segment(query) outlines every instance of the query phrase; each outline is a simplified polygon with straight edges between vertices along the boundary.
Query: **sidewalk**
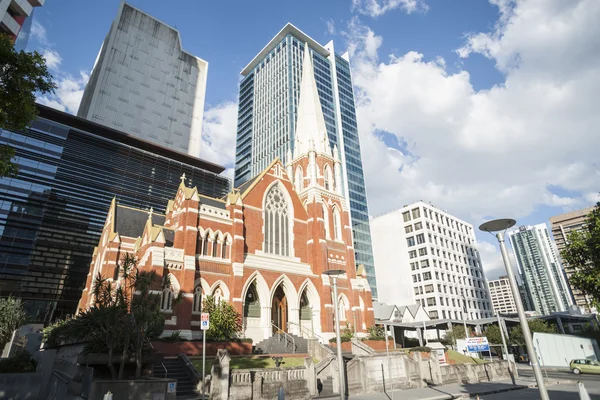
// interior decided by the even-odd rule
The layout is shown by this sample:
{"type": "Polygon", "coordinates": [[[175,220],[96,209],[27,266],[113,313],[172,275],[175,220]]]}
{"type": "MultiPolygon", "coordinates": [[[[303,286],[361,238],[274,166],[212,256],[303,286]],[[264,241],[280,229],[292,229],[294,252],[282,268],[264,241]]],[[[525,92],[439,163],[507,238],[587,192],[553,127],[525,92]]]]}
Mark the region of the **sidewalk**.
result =
{"type": "MultiPolygon", "coordinates": [[[[392,392],[366,394],[354,396],[350,396],[349,399],[356,400],[391,400],[395,399],[402,400],[415,400],[419,399],[434,400],[468,398],[478,395],[506,392],[514,390],[519,390],[536,386],[534,379],[517,379],[514,386],[511,380],[506,380],[491,382],[485,382],[474,384],[456,384],[407,390],[396,390],[392,392]]],[[[547,385],[559,384],[557,380],[551,379],[547,381],[547,385]]],[[[566,383],[571,381],[564,381],[564,380],[560,383],[566,383]]]]}

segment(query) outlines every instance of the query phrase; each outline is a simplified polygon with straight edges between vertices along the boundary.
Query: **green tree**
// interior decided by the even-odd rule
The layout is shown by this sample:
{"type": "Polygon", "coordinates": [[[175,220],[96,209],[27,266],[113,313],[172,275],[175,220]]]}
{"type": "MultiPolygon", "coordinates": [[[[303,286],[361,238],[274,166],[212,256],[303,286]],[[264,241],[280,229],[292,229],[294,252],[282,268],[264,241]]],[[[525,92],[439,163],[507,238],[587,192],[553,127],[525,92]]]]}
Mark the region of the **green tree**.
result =
{"type": "Polygon", "coordinates": [[[498,326],[499,325],[489,325],[485,331],[485,335],[487,338],[489,343],[492,344],[502,344],[502,341],[501,332],[498,326]]]}
{"type": "Polygon", "coordinates": [[[565,249],[561,253],[564,261],[571,266],[575,267],[575,271],[569,279],[572,286],[580,290],[591,298],[592,306],[600,307],[600,203],[599,201],[586,218],[585,224],[581,230],[572,232],[568,235],[565,249]]]}
{"type": "MultiPolygon", "coordinates": [[[[556,333],[556,328],[545,321],[540,319],[533,319],[528,321],[529,328],[532,334],[535,332],[544,333],[556,333]]],[[[520,325],[518,325],[513,327],[510,331],[510,343],[516,345],[525,346],[525,341],[523,333],[520,325]]]]}
{"type": "Polygon", "coordinates": [[[223,301],[218,301],[212,296],[208,296],[203,300],[202,311],[210,314],[210,320],[209,329],[206,331],[207,339],[216,341],[233,339],[237,337],[242,330],[242,320],[241,315],[230,303],[223,301]]]}
{"type": "MultiPolygon", "coordinates": [[[[445,337],[444,338],[444,342],[448,344],[454,344],[456,343],[456,339],[464,339],[465,337],[465,330],[463,325],[453,325],[451,330],[446,331],[445,337]]],[[[468,333],[472,336],[472,331],[468,333]]]]}
{"type": "MultiPolygon", "coordinates": [[[[36,50],[32,53],[18,52],[14,49],[11,39],[6,34],[0,34],[0,129],[24,129],[36,116],[35,97],[36,93],[44,94],[53,92],[56,87],[49,72],[44,58],[36,50]]],[[[14,156],[14,149],[8,146],[0,146],[0,177],[15,175],[18,167],[11,161],[14,156]]]]}
{"type": "Polygon", "coordinates": [[[12,337],[13,331],[26,324],[30,321],[30,318],[23,306],[23,304],[20,299],[16,299],[11,296],[0,299],[0,352],[12,337]]]}

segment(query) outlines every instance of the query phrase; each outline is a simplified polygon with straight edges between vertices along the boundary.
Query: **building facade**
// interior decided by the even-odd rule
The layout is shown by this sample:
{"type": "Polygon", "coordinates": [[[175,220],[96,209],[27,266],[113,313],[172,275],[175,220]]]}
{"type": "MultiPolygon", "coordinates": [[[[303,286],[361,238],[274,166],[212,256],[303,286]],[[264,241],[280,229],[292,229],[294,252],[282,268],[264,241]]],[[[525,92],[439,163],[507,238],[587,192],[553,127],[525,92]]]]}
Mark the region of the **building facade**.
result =
{"type": "Polygon", "coordinates": [[[508,233],[511,244],[523,285],[531,302],[531,311],[535,311],[542,315],[546,315],[553,312],[566,311],[573,302],[563,269],[558,258],[554,243],[552,242],[547,228],[545,224],[539,224],[534,226],[522,226],[508,233]]]}
{"type": "Polygon", "coordinates": [[[488,281],[488,286],[493,309],[496,314],[516,314],[517,310],[515,300],[507,276],[502,276],[498,278],[500,279],[488,281]]]}
{"type": "MultiPolygon", "coordinates": [[[[550,217],[551,229],[558,251],[559,259],[561,253],[565,248],[568,241],[568,235],[572,232],[581,230],[584,226],[586,217],[593,209],[593,207],[583,209],[574,211],[556,216],[550,217]]],[[[591,306],[591,302],[588,296],[587,296],[571,284],[570,279],[576,268],[563,261],[562,265],[566,274],[568,283],[576,305],[585,313],[592,313],[597,312],[596,308],[591,306]]]]}
{"type": "MultiPolygon", "coordinates": [[[[3,33],[7,35],[14,41],[19,37],[24,26],[26,29],[30,22],[34,7],[44,6],[45,0],[0,0],[0,33],[3,33]]],[[[24,50],[24,45],[19,48],[24,50]]]]}
{"type": "Polygon", "coordinates": [[[39,116],[28,129],[21,131],[0,130],[0,145],[6,144],[14,147],[19,171],[17,177],[0,179],[0,297],[12,295],[22,298],[31,314],[39,321],[48,321],[74,314],[85,283],[94,247],[98,242],[106,216],[106,208],[113,196],[117,196],[121,205],[146,209],[163,207],[177,188],[181,174],[186,174],[188,184],[196,185],[200,193],[213,196],[222,196],[232,188],[229,179],[219,175],[225,168],[153,144],[74,116],[38,104],[39,116]]]}
{"type": "Polygon", "coordinates": [[[350,204],[350,213],[356,262],[365,266],[374,297],[377,295],[369,222],[369,218],[357,124],[351,74],[347,54],[341,56],[335,53],[333,41],[323,46],[292,25],[288,23],[256,56],[241,72],[243,77],[240,84],[234,185],[239,185],[262,171],[275,157],[279,157],[284,163],[288,162],[288,151],[293,155],[295,139],[303,56],[307,49],[313,59],[313,67],[321,109],[325,122],[330,147],[338,146],[342,163],[342,186],[350,204]]]}
{"type": "Polygon", "coordinates": [[[90,267],[86,285],[78,307],[84,309],[95,303],[91,290],[98,273],[112,280],[120,280],[117,266],[125,253],[133,254],[139,261],[137,267],[139,271],[154,271],[171,285],[155,293],[161,295],[161,307],[166,315],[166,327],[163,336],[179,330],[185,338],[200,338],[199,316],[204,296],[210,295],[219,300],[228,301],[243,315],[243,334],[256,342],[269,337],[277,330],[308,336],[315,333],[326,339],[334,336],[334,315],[331,280],[324,272],[331,269],[340,269],[346,272],[338,279],[340,321],[364,333],[374,322],[371,292],[365,275],[356,276],[348,203],[341,186],[341,160],[329,145],[323,115],[317,111],[320,106],[310,58],[307,51],[303,61],[305,72],[302,80],[298,114],[296,155],[285,164],[277,158],[259,174],[219,199],[198,195],[198,190],[181,183],[174,197],[167,203],[165,215],[120,206],[112,202],[90,267]],[[172,299],[183,292],[183,304],[172,307],[172,299]]]}
{"type": "Polygon", "coordinates": [[[492,316],[492,308],[479,255],[477,251],[475,236],[471,225],[427,203],[417,202],[387,214],[372,219],[373,240],[380,301],[390,304],[403,305],[419,303],[424,307],[431,319],[477,319],[492,316]]]}
{"type": "Polygon", "coordinates": [[[78,112],[78,116],[185,154],[199,158],[208,64],[202,59],[183,51],[179,31],[122,1],[117,15],[102,45],[83,95],[78,112]]]}

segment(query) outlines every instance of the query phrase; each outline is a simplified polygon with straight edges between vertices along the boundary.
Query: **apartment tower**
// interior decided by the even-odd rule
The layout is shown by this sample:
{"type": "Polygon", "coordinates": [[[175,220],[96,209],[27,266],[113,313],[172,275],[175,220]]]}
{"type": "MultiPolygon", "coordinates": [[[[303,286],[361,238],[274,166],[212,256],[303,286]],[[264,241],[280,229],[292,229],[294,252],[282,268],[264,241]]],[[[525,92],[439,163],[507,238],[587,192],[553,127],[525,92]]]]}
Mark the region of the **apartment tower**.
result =
{"type": "Polygon", "coordinates": [[[566,311],[573,302],[566,280],[565,275],[557,255],[557,251],[554,244],[551,240],[546,224],[539,224],[534,226],[522,226],[508,233],[511,244],[523,285],[529,296],[533,310],[542,315],[546,315],[553,312],[566,311]]]}
{"type": "MultiPolygon", "coordinates": [[[[581,230],[584,226],[586,217],[593,209],[593,207],[583,209],[574,211],[556,216],[550,217],[551,228],[554,239],[560,255],[565,248],[568,241],[568,235],[573,232],[581,230]]],[[[571,285],[570,278],[577,268],[568,264],[563,261],[563,267],[576,305],[583,311],[587,313],[591,313],[596,312],[596,308],[591,306],[590,299],[583,293],[571,285]]]]}
{"type": "Polygon", "coordinates": [[[492,316],[492,308],[472,225],[465,222],[427,203],[421,201],[373,219],[372,225],[374,252],[377,265],[376,270],[380,301],[400,306],[409,304],[420,303],[433,319],[477,319],[492,316]]]}
{"type": "Polygon", "coordinates": [[[512,291],[510,287],[509,281],[507,276],[502,276],[498,278],[500,279],[488,281],[488,286],[493,309],[496,314],[516,314],[517,310],[516,305],[512,291]]]}
{"type": "MultiPolygon", "coordinates": [[[[367,202],[356,118],[355,106],[348,55],[337,55],[332,41],[324,46],[318,43],[289,22],[250,62],[241,72],[243,77],[240,84],[234,185],[238,186],[264,170],[274,158],[279,157],[286,165],[294,153],[296,124],[302,73],[302,61],[306,47],[311,57],[321,109],[324,118],[329,145],[341,160],[342,189],[350,202],[350,214],[356,265],[364,265],[374,298],[377,297],[367,202]]],[[[325,172],[320,170],[316,172],[321,178],[325,172]]]]}
{"type": "MultiPolygon", "coordinates": [[[[27,35],[30,27],[32,14],[35,7],[43,6],[46,0],[0,0],[0,32],[8,35],[14,42],[24,34],[27,35]]],[[[21,46],[19,50],[23,50],[25,46],[21,46]]]]}
{"type": "Polygon", "coordinates": [[[200,58],[183,51],[179,32],[142,11],[122,2],[98,55],[78,111],[78,116],[167,148],[196,157],[200,154],[201,136],[208,63],[200,58]]]}

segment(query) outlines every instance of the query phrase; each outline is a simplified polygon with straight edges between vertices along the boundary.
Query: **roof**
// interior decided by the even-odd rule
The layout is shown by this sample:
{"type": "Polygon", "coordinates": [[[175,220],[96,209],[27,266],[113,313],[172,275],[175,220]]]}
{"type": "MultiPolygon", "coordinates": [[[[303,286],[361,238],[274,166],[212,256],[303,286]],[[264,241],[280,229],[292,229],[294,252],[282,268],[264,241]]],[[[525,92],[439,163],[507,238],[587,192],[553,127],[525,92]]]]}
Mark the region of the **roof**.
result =
{"type": "Polygon", "coordinates": [[[173,246],[174,240],[174,236],[175,232],[173,229],[162,227],[162,229],[165,239],[165,245],[166,247],[170,247],[173,246]]]}
{"type": "Polygon", "coordinates": [[[267,44],[250,62],[241,72],[241,75],[245,76],[253,70],[288,34],[291,34],[304,43],[308,43],[309,47],[318,53],[325,57],[329,56],[330,52],[317,42],[292,24],[288,22],[267,44]]]}
{"type": "Polygon", "coordinates": [[[377,302],[373,302],[373,306],[374,316],[376,320],[390,320],[396,307],[395,305],[390,305],[383,303],[377,302]]]}
{"type": "Polygon", "coordinates": [[[262,174],[257,174],[257,175],[251,178],[247,181],[242,184],[236,188],[241,193],[242,193],[252,185],[261,175],[262,174]]]}
{"type": "Polygon", "coordinates": [[[216,174],[222,173],[225,169],[225,167],[170,149],[125,133],[76,116],[36,103],[39,117],[71,127],[85,132],[91,135],[96,136],[126,145],[130,146],[183,163],[196,168],[216,174]]]}
{"type": "MultiPolygon", "coordinates": [[[[135,238],[141,236],[144,230],[149,215],[148,211],[118,205],[115,209],[115,232],[122,236],[135,238]]],[[[152,221],[153,225],[164,225],[165,219],[165,215],[153,213],[152,216],[152,221]]]]}
{"type": "Polygon", "coordinates": [[[200,195],[200,203],[206,205],[217,208],[222,209],[226,209],[226,205],[224,201],[225,200],[217,199],[211,197],[200,195]]]}

